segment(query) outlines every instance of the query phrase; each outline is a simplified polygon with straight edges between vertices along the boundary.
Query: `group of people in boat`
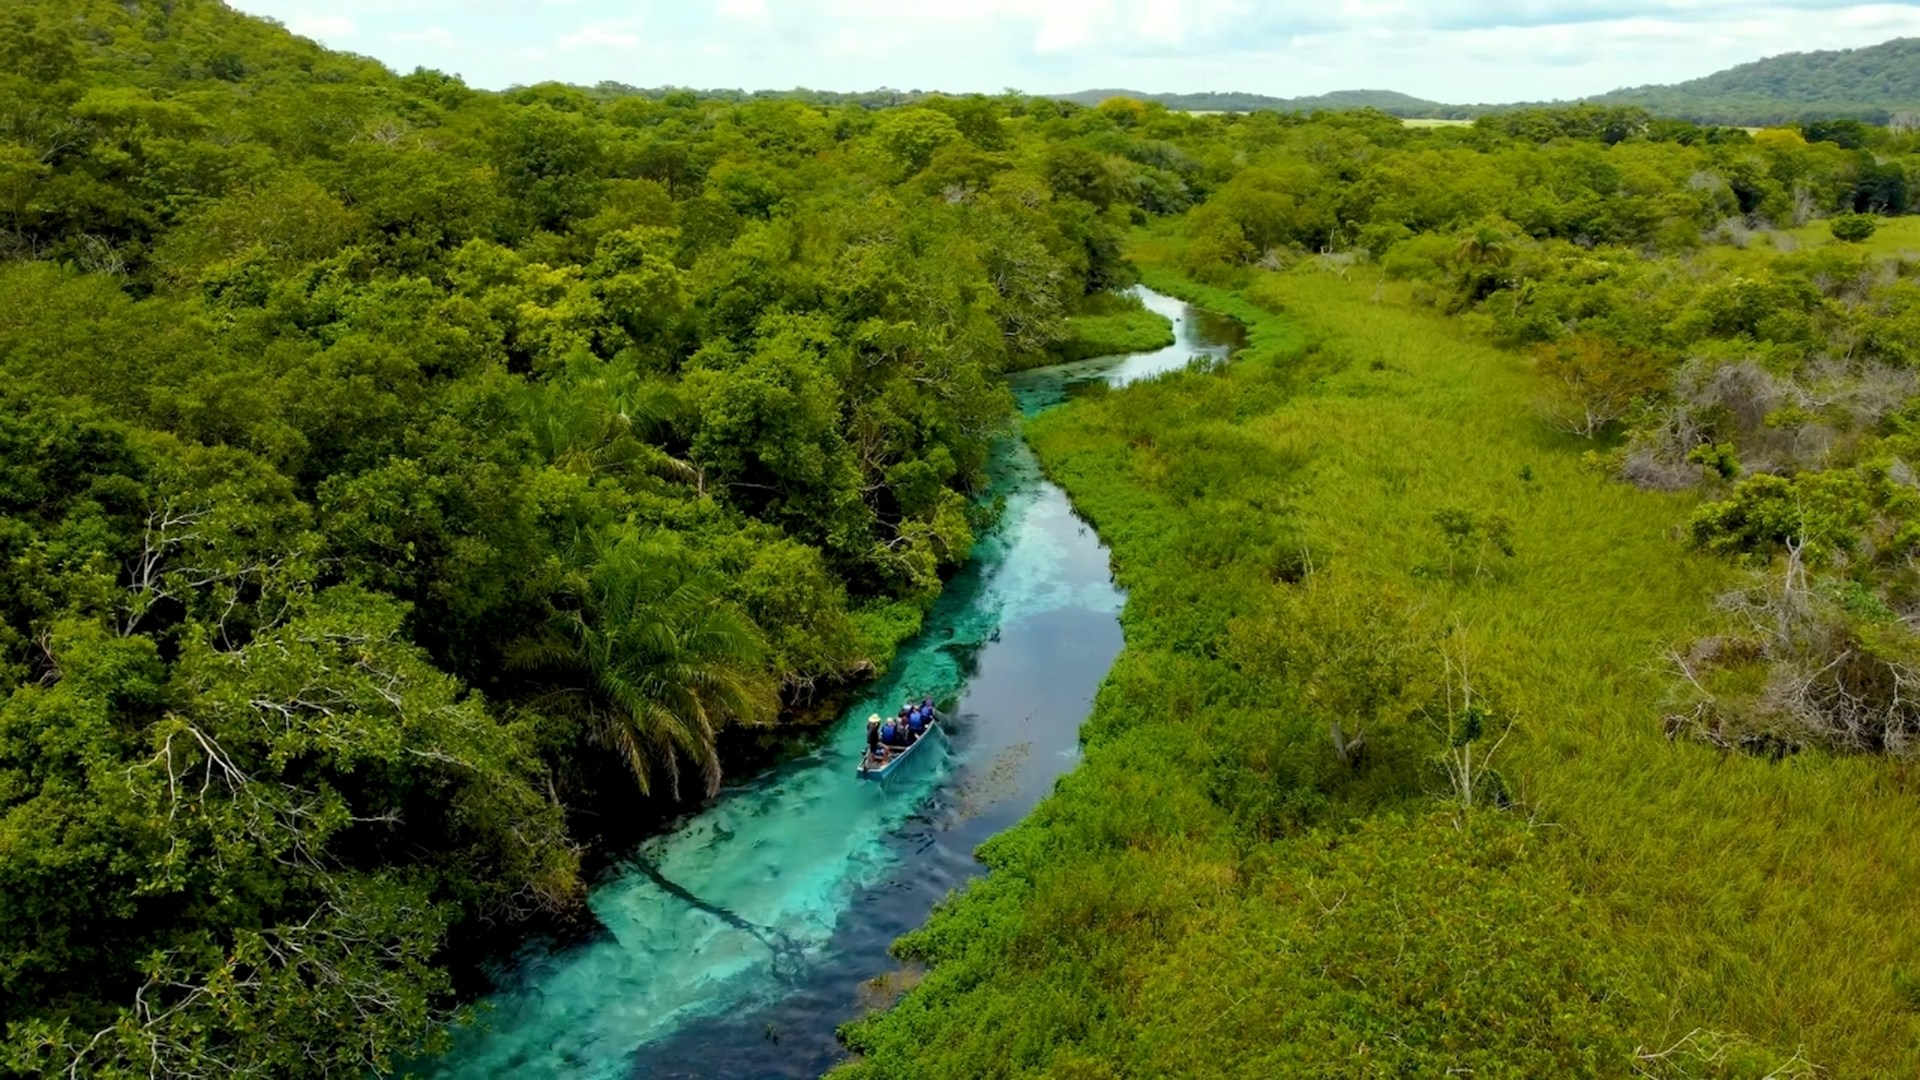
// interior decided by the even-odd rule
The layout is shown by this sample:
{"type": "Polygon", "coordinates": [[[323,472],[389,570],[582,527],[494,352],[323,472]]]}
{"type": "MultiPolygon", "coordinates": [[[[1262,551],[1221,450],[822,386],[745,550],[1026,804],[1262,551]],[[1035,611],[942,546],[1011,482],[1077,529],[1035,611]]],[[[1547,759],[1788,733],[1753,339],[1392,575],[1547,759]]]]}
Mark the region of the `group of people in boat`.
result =
{"type": "Polygon", "coordinates": [[[910,700],[904,702],[895,717],[884,719],[877,713],[871,715],[867,725],[867,747],[869,760],[876,765],[883,764],[892,756],[910,747],[930,729],[936,717],[935,708],[930,694],[917,703],[910,700]]]}

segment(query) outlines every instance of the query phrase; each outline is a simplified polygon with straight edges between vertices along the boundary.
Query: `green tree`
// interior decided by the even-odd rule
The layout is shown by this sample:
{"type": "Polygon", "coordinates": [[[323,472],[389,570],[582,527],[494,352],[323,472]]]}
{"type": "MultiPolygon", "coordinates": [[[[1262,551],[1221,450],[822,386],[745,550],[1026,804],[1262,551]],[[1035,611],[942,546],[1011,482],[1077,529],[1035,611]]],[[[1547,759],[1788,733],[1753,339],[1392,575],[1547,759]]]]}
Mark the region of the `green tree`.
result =
{"type": "Polygon", "coordinates": [[[600,133],[581,113],[559,111],[544,103],[510,112],[495,139],[495,159],[504,192],[535,227],[556,231],[594,205],[600,191],[600,174],[605,150],[600,133]]]}
{"type": "Polygon", "coordinates": [[[1835,239],[1843,242],[1854,243],[1863,242],[1873,236],[1878,227],[1876,218],[1870,214],[1842,214],[1830,220],[1830,232],[1835,239]]]}
{"type": "Polygon", "coordinates": [[[941,147],[961,137],[960,127],[952,117],[943,112],[925,108],[887,111],[876,123],[875,135],[882,149],[902,175],[911,176],[918,173],[928,165],[941,147]]]}
{"type": "Polygon", "coordinates": [[[576,719],[593,741],[618,757],[644,794],[653,791],[655,774],[664,771],[671,796],[679,798],[682,760],[699,771],[705,794],[717,792],[722,772],[715,740],[729,724],[762,724],[771,719],[777,702],[766,668],[766,644],[740,610],[723,599],[719,583],[693,563],[688,553],[668,540],[617,530],[594,536],[582,556],[590,563],[570,574],[542,631],[511,650],[512,663],[543,679],[542,701],[576,719]]]}
{"type": "Polygon", "coordinates": [[[1591,334],[1578,334],[1538,347],[1534,352],[1537,369],[1557,384],[1548,410],[1556,425],[1590,440],[1621,419],[1638,403],[1650,400],[1666,386],[1666,367],[1654,353],[1625,346],[1591,334]]]}

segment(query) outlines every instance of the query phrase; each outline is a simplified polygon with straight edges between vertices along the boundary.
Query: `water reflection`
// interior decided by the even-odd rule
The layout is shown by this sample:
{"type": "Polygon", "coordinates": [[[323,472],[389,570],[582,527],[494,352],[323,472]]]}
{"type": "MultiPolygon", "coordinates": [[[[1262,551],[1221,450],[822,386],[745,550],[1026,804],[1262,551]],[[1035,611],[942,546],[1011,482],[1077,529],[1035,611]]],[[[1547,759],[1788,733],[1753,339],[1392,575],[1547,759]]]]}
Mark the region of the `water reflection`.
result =
{"type": "Polygon", "coordinates": [[[1141,379],[1182,369],[1195,359],[1220,360],[1246,344],[1245,329],[1237,321],[1190,305],[1178,299],[1138,286],[1132,290],[1148,308],[1172,321],[1176,340],[1173,345],[1151,352],[1092,359],[1019,373],[1008,379],[1023,414],[1031,416],[1069,400],[1079,389],[1097,384],[1114,389],[1141,379]]]}

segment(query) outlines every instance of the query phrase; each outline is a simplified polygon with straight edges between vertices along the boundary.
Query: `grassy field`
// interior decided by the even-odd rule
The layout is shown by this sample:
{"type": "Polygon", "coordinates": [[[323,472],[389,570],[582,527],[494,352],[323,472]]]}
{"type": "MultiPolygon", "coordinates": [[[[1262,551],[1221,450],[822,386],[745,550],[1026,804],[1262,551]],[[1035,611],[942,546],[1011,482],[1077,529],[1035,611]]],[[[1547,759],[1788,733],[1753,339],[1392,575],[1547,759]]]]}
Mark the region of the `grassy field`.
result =
{"type": "MultiPolygon", "coordinates": [[[[1591,474],[1579,461],[1582,445],[1550,431],[1534,417],[1537,384],[1519,358],[1462,338],[1445,319],[1369,299],[1369,289],[1325,276],[1268,276],[1246,290],[1261,308],[1284,311],[1353,356],[1353,364],[1289,407],[1252,425],[1262,437],[1313,458],[1298,503],[1303,529],[1315,547],[1381,575],[1403,574],[1434,546],[1429,516],[1442,505],[1504,509],[1515,520],[1513,567],[1496,582],[1465,589],[1411,586],[1467,629],[1486,671],[1502,680],[1521,723],[1514,770],[1528,810],[1578,837],[1573,875],[1611,911],[1615,926],[1669,992],[1677,1013],[1752,1034],[1851,1076],[1920,1076],[1920,1023],[1893,985],[1902,965],[1920,963],[1920,902],[1904,887],[1920,878],[1920,805],[1911,768],[1879,760],[1808,755],[1775,764],[1664,740],[1659,715],[1669,683],[1661,653],[1712,626],[1711,597],[1728,583],[1725,568],[1683,550],[1675,537],[1691,504],[1686,497],[1643,493],[1591,474]]],[[[1882,234],[1920,240],[1911,218],[1882,234]]]]}
{"type": "Polygon", "coordinates": [[[1783,231],[1805,247],[1814,247],[1835,245],[1865,251],[1879,256],[1920,258],[1920,217],[1904,216],[1892,218],[1882,218],[1874,235],[1867,240],[1857,244],[1846,244],[1833,238],[1828,221],[1820,220],[1801,227],[1783,231]]]}
{"type": "Polygon", "coordinates": [[[1403,123],[1406,127],[1417,128],[1470,127],[1475,122],[1469,119],[1413,118],[1404,118],[1403,123]]]}
{"type": "Polygon", "coordinates": [[[1664,651],[1715,629],[1714,596],[1736,582],[1729,566],[1688,551],[1678,535],[1693,499],[1635,491],[1586,467],[1581,444],[1537,419],[1537,381],[1524,362],[1373,286],[1310,271],[1257,275],[1236,292],[1199,286],[1160,268],[1168,252],[1146,245],[1147,282],[1248,322],[1253,344],[1230,369],[1161,379],[1042,416],[1029,431],[1043,461],[1109,543],[1128,598],[1127,645],[1085,731],[1086,761],[1028,821],[984,850],[993,872],[902,943],[902,954],[934,964],[930,978],[898,1008],[848,1032],[867,1057],[852,1076],[1395,1075],[1751,1077],[1920,1075],[1913,966],[1920,965],[1920,921],[1908,884],[1920,879],[1920,775],[1889,761],[1804,754],[1775,764],[1663,738],[1664,651]],[[1378,677],[1408,701],[1435,688],[1400,670],[1442,653],[1513,733],[1494,758],[1514,808],[1447,813],[1421,709],[1381,719],[1364,769],[1331,765],[1326,715],[1345,716],[1368,690],[1301,658],[1345,646],[1363,684],[1378,677]],[[1438,511],[1509,522],[1511,551],[1448,549],[1438,511]]]}

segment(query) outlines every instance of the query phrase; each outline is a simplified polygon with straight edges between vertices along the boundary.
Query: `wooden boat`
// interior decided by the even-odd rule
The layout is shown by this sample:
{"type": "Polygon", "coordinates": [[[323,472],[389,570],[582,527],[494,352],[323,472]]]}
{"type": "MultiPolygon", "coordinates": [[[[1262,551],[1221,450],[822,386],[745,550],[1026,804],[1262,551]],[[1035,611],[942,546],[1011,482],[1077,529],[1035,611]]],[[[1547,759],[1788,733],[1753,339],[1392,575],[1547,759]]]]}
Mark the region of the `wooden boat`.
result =
{"type": "Polygon", "coordinates": [[[884,762],[875,763],[870,753],[863,753],[857,775],[864,780],[883,780],[904,762],[929,742],[942,725],[944,717],[937,709],[933,718],[919,738],[910,745],[903,747],[889,747],[889,754],[884,762]]]}

